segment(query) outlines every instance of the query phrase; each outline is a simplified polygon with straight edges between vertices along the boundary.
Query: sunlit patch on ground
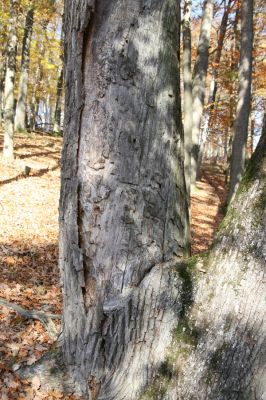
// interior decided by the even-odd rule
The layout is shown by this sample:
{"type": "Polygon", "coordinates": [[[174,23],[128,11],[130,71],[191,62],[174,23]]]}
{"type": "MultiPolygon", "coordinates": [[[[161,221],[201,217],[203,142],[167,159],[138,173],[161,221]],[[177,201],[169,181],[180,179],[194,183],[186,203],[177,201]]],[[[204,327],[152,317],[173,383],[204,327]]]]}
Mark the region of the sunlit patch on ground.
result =
{"type": "MultiPolygon", "coordinates": [[[[59,284],[58,259],[58,208],[60,181],[60,171],[61,139],[47,136],[35,135],[17,135],[15,139],[15,159],[13,163],[7,163],[0,159],[0,287],[0,298],[19,305],[30,310],[34,309],[54,314],[60,314],[62,310],[62,299],[59,284]]],[[[32,365],[49,349],[54,346],[54,342],[47,333],[41,322],[24,318],[11,309],[0,306],[0,315],[1,330],[0,339],[0,400],[47,399],[74,399],[74,396],[64,396],[61,392],[52,391],[43,394],[37,379],[31,384],[18,378],[15,371],[24,365],[32,365]]],[[[60,326],[60,320],[54,320],[58,330],[60,326]]],[[[0,138],[2,145],[2,134],[0,138]]]]}

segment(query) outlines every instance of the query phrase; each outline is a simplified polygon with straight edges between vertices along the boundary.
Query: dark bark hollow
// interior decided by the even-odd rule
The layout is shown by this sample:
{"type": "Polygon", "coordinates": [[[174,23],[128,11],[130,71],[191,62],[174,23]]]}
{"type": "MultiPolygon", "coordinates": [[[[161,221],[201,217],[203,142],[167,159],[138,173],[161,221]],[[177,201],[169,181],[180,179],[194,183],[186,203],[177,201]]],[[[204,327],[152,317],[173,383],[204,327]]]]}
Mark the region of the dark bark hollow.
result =
{"type": "Polygon", "coordinates": [[[178,318],[181,308],[180,281],[172,276],[168,261],[181,258],[187,253],[188,219],[183,163],[183,142],[180,111],[178,35],[179,5],[176,0],[135,1],[99,0],[95,2],[66,0],[65,9],[65,46],[66,56],[65,79],[66,97],[61,199],[60,204],[60,262],[63,281],[64,307],[63,338],[63,354],[79,388],[88,398],[109,399],[135,399],[154,375],[155,370],[163,359],[170,340],[170,333],[178,318]]]}

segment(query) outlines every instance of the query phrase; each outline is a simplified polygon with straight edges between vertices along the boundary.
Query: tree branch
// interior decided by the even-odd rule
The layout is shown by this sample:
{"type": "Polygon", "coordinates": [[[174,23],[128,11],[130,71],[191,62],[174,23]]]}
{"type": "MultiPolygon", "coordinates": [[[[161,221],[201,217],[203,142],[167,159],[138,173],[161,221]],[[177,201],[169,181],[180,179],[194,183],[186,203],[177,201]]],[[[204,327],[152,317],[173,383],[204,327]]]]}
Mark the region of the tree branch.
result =
{"type": "Polygon", "coordinates": [[[46,330],[48,334],[52,339],[56,339],[58,335],[58,332],[52,320],[53,319],[61,319],[61,315],[59,314],[49,314],[42,312],[44,311],[32,310],[27,310],[16,304],[11,303],[3,299],[0,299],[0,305],[8,308],[15,311],[19,314],[26,318],[39,320],[42,323],[46,330]]]}

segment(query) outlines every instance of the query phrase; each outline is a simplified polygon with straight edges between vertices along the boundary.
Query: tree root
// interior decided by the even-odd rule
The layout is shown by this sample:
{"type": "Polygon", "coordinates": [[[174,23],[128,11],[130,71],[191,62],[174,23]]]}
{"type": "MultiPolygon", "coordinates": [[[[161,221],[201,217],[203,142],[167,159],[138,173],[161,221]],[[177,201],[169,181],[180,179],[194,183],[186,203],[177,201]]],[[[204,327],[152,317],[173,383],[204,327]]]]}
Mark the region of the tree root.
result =
{"type": "Polygon", "coordinates": [[[33,310],[27,310],[16,304],[11,303],[3,299],[0,299],[0,305],[8,308],[15,311],[19,314],[26,318],[39,320],[43,325],[51,339],[55,340],[58,336],[58,332],[55,325],[52,320],[55,319],[61,319],[61,315],[59,314],[54,314],[44,313],[43,311],[33,310]]]}

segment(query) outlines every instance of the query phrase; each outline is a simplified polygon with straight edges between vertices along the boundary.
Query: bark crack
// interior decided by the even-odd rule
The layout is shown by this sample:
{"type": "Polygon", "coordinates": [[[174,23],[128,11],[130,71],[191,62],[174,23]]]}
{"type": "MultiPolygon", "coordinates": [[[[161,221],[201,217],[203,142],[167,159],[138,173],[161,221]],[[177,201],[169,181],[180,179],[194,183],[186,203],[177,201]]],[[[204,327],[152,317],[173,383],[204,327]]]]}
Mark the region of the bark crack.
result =
{"type": "Polygon", "coordinates": [[[86,283],[90,272],[89,269],[88,261],[83,253],[83,248],[84,242],[82,229],[83,219],[83,209],[81,200],[82,184],[80,180],[79,173],[81,156],[82,126],[82,120],[85,102],[84,78],[87,54],[93,25],[94,15],[94,4],[89,6],[87,12],[87,19],[84,20],[81,26],[81,30],[79,33],[79,44],[81,57],[80,76],[81,103],[79,113],[79,127],[76,156],[77,164],[76,176],[77,182],[77,219],[78,241],[78,246],[81,255],[80,260],[79,280],[82,290],[83,299],[85,311],[88,312],[88,305],[86,299],[87,297],[86,292],[91,288],[86,283]]]}

